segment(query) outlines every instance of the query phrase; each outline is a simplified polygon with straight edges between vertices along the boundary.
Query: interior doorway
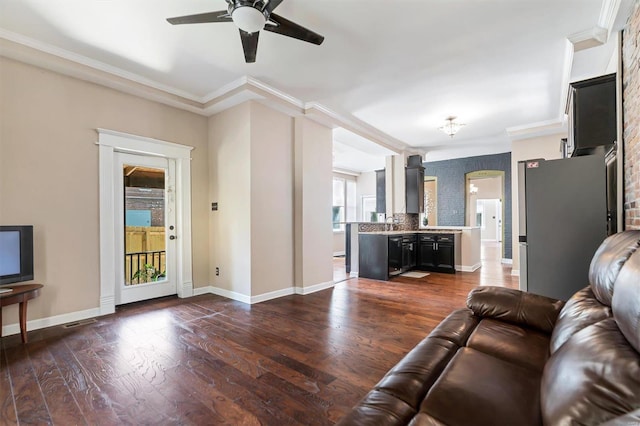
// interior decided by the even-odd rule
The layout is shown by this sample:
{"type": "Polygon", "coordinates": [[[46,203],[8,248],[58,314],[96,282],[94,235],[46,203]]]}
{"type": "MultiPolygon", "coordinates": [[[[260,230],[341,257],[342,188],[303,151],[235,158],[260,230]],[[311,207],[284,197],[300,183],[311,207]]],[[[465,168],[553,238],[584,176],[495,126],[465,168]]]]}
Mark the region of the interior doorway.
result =
{"type": "Polygon", "coordinates": [[[504,257],[504,229],[503,225],[504,211],[504,189],[505,172],[498,170],[482,170],[465,174],[465,191],[466,195],[465,200],[465,226],[478,226],[481,230],[481,240],[488,242],[494,242],[499,244],[500,250],[500,258],[504,257]]]}

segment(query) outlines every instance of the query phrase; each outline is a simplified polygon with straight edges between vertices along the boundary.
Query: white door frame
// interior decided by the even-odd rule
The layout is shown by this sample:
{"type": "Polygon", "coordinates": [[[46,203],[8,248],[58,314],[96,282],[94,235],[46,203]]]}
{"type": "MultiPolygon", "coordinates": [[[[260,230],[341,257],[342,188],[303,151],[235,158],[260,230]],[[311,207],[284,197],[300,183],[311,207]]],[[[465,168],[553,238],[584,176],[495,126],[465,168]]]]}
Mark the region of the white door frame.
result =
{"type": "Polygon", "coordinates": [[[116,256],[120,255],[115,239],[116,221],[113,203],[115,192],[115,153],[120,152],[149,155],[174,159],[176,164],[176,283],[178,296],[182,298],[193,296],[191,238],[191,179],[190,167],[192,147],[154,139],[103,129],[98,129],[99,159],[100,233],[100,315],[115,313],[116,270],[117,266],[116,256]]]}

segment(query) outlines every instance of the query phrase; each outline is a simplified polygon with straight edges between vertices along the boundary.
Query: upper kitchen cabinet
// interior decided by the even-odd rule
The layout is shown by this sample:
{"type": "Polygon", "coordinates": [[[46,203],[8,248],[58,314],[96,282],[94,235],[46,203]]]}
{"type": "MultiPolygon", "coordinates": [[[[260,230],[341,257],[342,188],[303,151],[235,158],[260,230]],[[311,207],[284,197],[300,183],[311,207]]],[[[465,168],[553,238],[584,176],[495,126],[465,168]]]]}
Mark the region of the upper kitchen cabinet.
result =
{"type": "Polygon", "coordinates": [[[386,184],[385,169],[375,170],[376,176],[376,213],[386,214],[386,184]]]}
{"type": "Polygon", "coordinates": [[[604,147],[606,151],[614,144],[617,138],[616,111],[616,74],[610,74],[570,84],[571,86],[569,104],[568,103],[569,127],[568,154],[574,156],[591,154],[598,147],[604,147]]]}
{"type": "Polygon", "coordinates": [[[405,171],[405,176],[406,180],[405,184],[406,196],[406,213],[418,214],[424,212],[424,169],[422,166],[420,156],[411,156],[409,159],[408,165],[405,171]],[[413,157],[418,157],[414,159],[413,157]]]}

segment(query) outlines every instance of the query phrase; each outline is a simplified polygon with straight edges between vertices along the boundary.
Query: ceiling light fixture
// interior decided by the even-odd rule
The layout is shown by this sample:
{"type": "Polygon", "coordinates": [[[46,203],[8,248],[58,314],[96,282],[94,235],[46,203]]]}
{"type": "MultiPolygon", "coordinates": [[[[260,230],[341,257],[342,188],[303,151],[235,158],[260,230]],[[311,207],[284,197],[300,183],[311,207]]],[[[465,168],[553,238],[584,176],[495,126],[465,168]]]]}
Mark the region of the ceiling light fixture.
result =
{"type": "Polygon", "coordinates": [[[234,9],[231,16],[234,23],[238,28],[248,33],[254,33],[263,29],[266,23],[266,16],[259,10],[250,6],[242,6],[234,9]]]}
{"type": "Polygon", "coordinates": [[[450,116],[446,118],[446,122],[443,126],[438,128],[441,130],[452,138],[465,124],[456,122],[454,120],[458,117],[452,116],[450,116]]]}

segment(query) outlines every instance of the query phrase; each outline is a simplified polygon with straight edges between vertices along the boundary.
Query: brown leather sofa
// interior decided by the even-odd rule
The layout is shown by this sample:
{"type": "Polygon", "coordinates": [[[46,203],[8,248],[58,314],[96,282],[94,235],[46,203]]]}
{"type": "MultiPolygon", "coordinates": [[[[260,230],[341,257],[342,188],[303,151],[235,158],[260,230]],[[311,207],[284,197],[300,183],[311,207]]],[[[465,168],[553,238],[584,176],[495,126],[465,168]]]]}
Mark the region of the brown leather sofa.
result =
{"type": "Polygon", "coordinates": [[[640,425],[640,231],[628,231],[611,236],[603,242],[592,260],[589,275],[590,285],[577,293],[566,303],[537,295],[498,287],[479,287],[470,292],[465,309],[454,311],[382,378],[380,382],[337,424],[344,425],[558,425],[640,425]]]}

